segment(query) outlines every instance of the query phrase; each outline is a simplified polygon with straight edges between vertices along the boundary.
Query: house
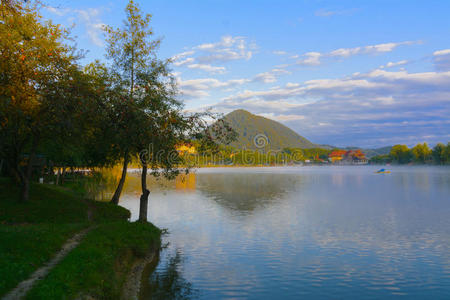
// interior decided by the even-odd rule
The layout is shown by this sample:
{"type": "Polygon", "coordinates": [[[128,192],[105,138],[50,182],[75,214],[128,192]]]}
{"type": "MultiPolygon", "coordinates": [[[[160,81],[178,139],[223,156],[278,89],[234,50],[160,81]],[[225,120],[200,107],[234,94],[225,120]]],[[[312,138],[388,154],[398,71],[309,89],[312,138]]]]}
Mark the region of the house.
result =
{"type": "Polygon", "coordinates": [[[359,149],[353,149],[348,151],[344,150],[338,150],[334,151],[329,154],[329,161],[333,163],[340,164],[354,164],[358,165],[363,164],[367,164],[368,162],[367,158],[366,158],[364,153],[359,149]]]}
{"type": "Polygon", "coordinates": [[[329,160],[331,163],[335,163],[341,161],[345,156],[347,152],[348,151],[342,150],[334,150],[336,151],[332,151],[329,155],[329,160]]]}

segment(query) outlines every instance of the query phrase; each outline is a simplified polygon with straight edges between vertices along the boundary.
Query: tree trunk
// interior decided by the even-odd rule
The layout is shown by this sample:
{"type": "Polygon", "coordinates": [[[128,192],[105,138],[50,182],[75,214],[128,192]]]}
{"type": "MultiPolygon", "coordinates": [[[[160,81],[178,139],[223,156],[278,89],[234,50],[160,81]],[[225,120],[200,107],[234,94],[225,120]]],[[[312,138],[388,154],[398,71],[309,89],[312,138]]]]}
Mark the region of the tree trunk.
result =
{"type": "Polygon", "coordinates": [[[112,198],[110,202],[116,204],[116,206],[119,202],[120,197],[124,184],[126,177],[127,172],[127,168],[129,161],[128,154],[125,154],[124,157],[123,167],[121,177],[118,185],[112,198]]]}
{"type": "Polygon", "coordinates": [[[140,200],[139,221],[141,222],[147,222],[148,204],[148,199],[150,192],[147,188],[146,182],[147,174],[147,165],[143,163],[142,170],[141,181],[142,191],[142,195],[140,196],[140,200]]]}
{"type": "Polygon", "coordinates": [[[21,201],[24,202],[28,202],[29,198],[29,190],[30,182],[29,177],[28,179],[26,175],[23,177],[23,181],[21,185],[21,201]]]}
{"type": "Polygon", "coordinates": [[[59,185],[60,173],[60,167],[57,167],[57,173],[55,183],[55,185],[59,185]]]}
{"type": "Polygon", "coordinates": [[[37,138],[35,137],[34,136],[33,140],[30,153],[26,171],[23,177],[22,176],[21,193],[21,201],[24,202],[28,202],[29,199],[30,183],[32,173],[33,165],[35,158],[36,154],[37,142],[37,138]]]}
{"type": "Polygon", "coordinates": [[[65,174],[66,172],[66,168],[63,164],[61,176],[60,180],[62,186],[63,185],[64,185],[65,174]]]}

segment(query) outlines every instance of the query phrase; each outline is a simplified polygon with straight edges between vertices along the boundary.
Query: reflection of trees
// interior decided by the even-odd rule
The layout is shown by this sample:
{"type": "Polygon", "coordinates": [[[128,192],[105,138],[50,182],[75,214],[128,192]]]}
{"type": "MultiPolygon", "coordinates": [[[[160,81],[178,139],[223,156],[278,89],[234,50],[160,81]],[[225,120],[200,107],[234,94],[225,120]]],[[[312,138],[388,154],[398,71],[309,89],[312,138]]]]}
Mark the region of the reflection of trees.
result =
{"type": "Polygon", "coordinates": [[[145,285],[142,288],[140,299],[190,299],[197,298],[198,294],[198,291],[192,288],[192,284],[182,277],[183,274],[179,271],[183,263],[183,258],[181,252],[177,250],[174,256],[169,256],[164,265],[156,267],[159,263],[159,259],[151,264],[154,269],[145,285]]]}
{"type": "Polygon", "coordinates": [[[197,189],[224,207],[232,210],[236,210],[244,212],[250,212],[280,200],[282,195],[294,190],[299,181],[299,176],[295,176],[286,174],[278,174],[260,173],[256,174],[246,173],[227,173],[225,174],[197,174],[197,189]]]}

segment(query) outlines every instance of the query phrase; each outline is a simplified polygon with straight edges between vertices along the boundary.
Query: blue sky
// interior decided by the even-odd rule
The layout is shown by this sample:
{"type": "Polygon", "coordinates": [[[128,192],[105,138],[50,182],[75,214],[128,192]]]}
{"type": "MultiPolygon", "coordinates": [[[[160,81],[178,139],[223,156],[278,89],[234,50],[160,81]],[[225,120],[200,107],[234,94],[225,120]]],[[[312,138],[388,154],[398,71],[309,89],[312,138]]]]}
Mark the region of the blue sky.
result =
{"type": "MultiPolygon", "coordinates": [[[[156,37],[164,38],[158,53],[161,58],[174,58],[172,67],[187,111],[196,111],[211,107],[218,112],[225,113],[240,108],[280,121],[315,143],[345,146],[376,147],[400,143],[412,146],[419,142],[437,143],[450,141],[450,1],[327,1],[323,0],[273,1],[141,1],[137,1],[143,11],[153,15],[152,24],[156,37]]],[[[104,60],[104,37],[101,29],[102,25],[121,26],[127,1],[45,1],[49,6],[43,10],[43,16],[66,26],[74,25],[73,31],[78,47],[89,51],[82,63],[86,63],[97,59],[104,60]]]]}

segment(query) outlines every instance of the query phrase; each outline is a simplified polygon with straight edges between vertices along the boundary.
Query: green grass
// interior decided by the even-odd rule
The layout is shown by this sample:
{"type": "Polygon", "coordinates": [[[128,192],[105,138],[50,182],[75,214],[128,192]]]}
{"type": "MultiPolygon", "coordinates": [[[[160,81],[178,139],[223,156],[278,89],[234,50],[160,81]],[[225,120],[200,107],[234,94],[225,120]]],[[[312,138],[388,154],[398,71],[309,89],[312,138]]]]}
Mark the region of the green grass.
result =
{"type": "Polygon", "coordinates": [[[70,252],[66,258],[57,266],[51,272],[46,278],[38,283],[28,294],[27,299],[71,299],[88,295],[96,299],[119,299],[126,276],[136,257],[144,257],[152,248],[156,250],[160,242],[160,230],[152,225],[137,222],[133,223],[116,222],[102,225],[88,233],[77,248],[70,252]]]}
{"type": "Polygon", "coordinates": [[[75,224],[48,224],[18,225],[14,226],[8,225],[0,225],[0,295],[4,294],[15,287],[21,281],[29,277],[32,272],[52,258],[55,253],[59,250],[62,244],[76,232],[82,229],[86,225],[81,223],[75,224]]]}
{"type": "Polygon", "coordinates": [[[18,201],[19,193],[19,188],[7,179],[2,178],[0,182],[0,222],[9,224],[26,223],[68,223],[87,222],[87,212],[88,204],[71,195],[70,192],[58,187],[47,185],[32,184],[30,190],[30,200],[26,203],[22,203],[18,201]]]}
{"type": "Polygon", "coordinates": [[[124,208],[112,204],[83,199],[79,185],[74,191],[70,185],[62,187],[52,185],[32,184],[30,192],[30,200],[26,203],[19,203],[19,189],[6,178],[0,178],[0,297],[16,286],[20,282],[26,279],[37,269],[54,256],[68,238],[88,226],[94,226],[82,242],[43,280],[33,290],[32,299],[69,299],[78,294],[110,295],[119,293],[125,275],[135,258],[152,250],[150,248],[160,246],[160,230],[150,224],[129,223],[130,212],[124,208]],[[87,218],[90,210],[91,219],[87,218]],[[66,282],[69,278],[71,283],[66,282]]]}
{"type": "Polygon", "coordinates": [[[83,199],[78,196],[79,191],[75,192],[68,188],[51,185],[32,184],[30,191],[30,200],[26,203],[22,203],[18,201],[19,193],[19,189],[6,178],[0,178],[0,223],[8,224],[27,223],[73,223],[88,222],[88,208],[90,205],[93,210],[93,221],[126,220],[130,217],[130,212],[124,208],[109,203],[99,202],[83,199]]]}

